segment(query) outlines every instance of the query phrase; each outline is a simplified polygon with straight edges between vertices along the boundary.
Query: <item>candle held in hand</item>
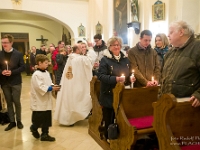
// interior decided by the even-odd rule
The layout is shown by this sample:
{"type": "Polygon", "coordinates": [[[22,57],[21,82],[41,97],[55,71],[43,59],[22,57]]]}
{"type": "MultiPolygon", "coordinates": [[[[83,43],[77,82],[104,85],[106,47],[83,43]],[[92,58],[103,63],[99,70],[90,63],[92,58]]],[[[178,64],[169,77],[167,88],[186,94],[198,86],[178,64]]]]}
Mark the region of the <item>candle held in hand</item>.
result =
{"type": "Polygon", "coordinates": [[[125,81],[125,77],[123,73],[121,76],[121,82],[124,82],[125,81]]]}
{"type": "Polygon", "coordinates": [[[152,75],[152,82],[154,82],[154,77],[152,75]]]}
{"type": "Polygon", "coordinates": [[[5,61],[7,70],[8,70],[8,63],[9,62],[5,61]]]}
{"type": "Polygon", "coordinates": [[[131,88],[134,88],[134,82],[132,82],[132,80],[134,77],[134,70],[132,70],[132,75],[130,76],[131,84],[131,88]]]}

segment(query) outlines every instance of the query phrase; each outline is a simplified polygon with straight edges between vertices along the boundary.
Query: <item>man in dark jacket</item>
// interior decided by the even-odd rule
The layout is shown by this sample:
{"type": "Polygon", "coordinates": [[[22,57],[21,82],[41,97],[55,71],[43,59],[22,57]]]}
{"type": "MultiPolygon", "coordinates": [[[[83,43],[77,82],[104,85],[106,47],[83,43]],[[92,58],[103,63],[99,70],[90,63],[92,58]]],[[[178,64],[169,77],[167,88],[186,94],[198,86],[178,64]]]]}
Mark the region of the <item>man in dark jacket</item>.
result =
{"type": "Polygon", "coordinates": [[[182,97],[191,97],[187,99],[191,101],[193,101],[192,106],[196,107],[200,105],[200,41],[194,38],[194,32],[191,28],[186,22],[182,21],[178,21],[172,23],[169,28],[169,33],[168,37],[170,42],[173,46],[165,56],[164,59],[164,63],[161,80],[161,94],[170,93],[171,93],[177,97],[181,98],[182,97]]]}
{"type": "Polygon", "coordinates": [[[42,54],[47,55],[45,50],[46,48],[45,44],[41,44],[41,46],[39,50],[37,48],[36,52],[36,56],[38,54],[42,54]]]}
{"type": "Polygon", "coordinates": [[[107,50],[107,47],[105,43],[102,39],[102,35],[101,34],[97,34],[94,36],[95,46],[93,48],[97,56],[96,60],[95,61],[93,68],[93,75],[96,75],[97,73],[97,72],[99,65],[100,62],[102,57],[103,57],[103,52],[106,48],[107,50]]]}
{"type": "Polygon", "coordinates": [[[6,132],[16,126],[15,118],[15,114],[16,112],[16,116],[17,126],[20,129],[24,128],[23,127],[23,125],[21,121],[21,105],[20,101],[21,91],[22,86],[21,85],[22,81],[21,72],[25,71],[25,66],[22,53],[12,47],[13,43],[13,39],[14,39],[12,35],[7,34],[2,37],[1,41],[3,48],[3,49],[0,53],[0,83],[2,87],[2,89],[6,99],[8,112],[10,121],[10,124],[5,129],[6,132]],[[15,110],[13,107],[13,102],[14,104],[15,110]]]}

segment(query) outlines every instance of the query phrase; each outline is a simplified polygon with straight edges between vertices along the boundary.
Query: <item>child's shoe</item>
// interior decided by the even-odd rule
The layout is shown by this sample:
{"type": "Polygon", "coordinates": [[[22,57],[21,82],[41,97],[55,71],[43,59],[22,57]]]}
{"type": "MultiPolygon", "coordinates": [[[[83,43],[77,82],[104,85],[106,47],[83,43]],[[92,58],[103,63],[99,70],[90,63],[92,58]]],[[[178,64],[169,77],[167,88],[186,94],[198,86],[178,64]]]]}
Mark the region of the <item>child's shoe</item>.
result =
{"type": "Polygon", "coordinates": [[[32,124],[30,127],[30,131],[31,131],[33,136],[38,139],[40,136],[39,132],[36,130],[34,130],[32,124]]]}
{"type": "Polygon", "coordinates": [[[44,141],[55,141],[55,138],[50,136],[46,133],[44,133],[41,135],[41,139],[39,140],[44,141]]]}

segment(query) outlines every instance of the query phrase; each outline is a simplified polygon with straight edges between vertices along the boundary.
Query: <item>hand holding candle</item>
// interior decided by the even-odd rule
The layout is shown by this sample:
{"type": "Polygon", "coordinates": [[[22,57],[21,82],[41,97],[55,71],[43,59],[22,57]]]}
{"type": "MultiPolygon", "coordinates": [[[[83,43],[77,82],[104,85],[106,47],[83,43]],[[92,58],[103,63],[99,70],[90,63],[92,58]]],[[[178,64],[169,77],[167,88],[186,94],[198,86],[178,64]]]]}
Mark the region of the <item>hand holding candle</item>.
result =
{"type": "Polygon", "coordinates": [[[158,81],[155,80],[153,75],[151,81],[152,86],[157,86],[158,85],[158,81]]]}
{"type": "Polygon", "coordinates": [[[123,83],[125,82],[125,77],[123,73],[120,78],[120,82],[123,83]]]}

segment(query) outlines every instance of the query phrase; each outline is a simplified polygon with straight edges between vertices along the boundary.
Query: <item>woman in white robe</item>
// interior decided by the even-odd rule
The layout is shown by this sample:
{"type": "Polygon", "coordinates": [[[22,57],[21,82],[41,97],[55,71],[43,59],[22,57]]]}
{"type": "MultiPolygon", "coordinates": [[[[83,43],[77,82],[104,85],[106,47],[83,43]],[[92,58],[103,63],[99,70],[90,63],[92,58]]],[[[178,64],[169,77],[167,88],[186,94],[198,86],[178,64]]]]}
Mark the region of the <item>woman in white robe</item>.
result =
{"type": "Polygon", "coordinates": [[[87,117],[90,112],[92,108],[92,101],[90,95],[90,82],[92,78],[92,71],[93,63],[96,58],[96,54],[93,50],[89,50],[86,56],[78,54],[80,53],[80,45],[77,46],[72,48],[77,48],[77,49],[76,53],[73,53],[69,55],[66,65],[64,69],[62,77],[60,82],[62,86],[57,96],[55,114],[55,120],[57,120],[60,124],[65,125],[72,125],[78,121],[83,120],[87,117]]]}

